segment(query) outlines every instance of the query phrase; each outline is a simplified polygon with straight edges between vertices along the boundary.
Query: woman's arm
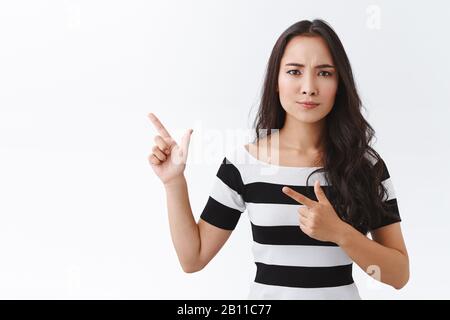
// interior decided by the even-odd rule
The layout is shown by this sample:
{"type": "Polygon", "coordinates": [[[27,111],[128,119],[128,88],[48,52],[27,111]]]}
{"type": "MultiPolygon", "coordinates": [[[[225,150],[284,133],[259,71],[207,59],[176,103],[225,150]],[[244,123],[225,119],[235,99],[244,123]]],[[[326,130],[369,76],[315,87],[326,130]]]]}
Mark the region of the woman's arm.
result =
{"type": "Polygon", "coordinates": [[[182,267],[185,272],[191,272],[195,271],[200,250],[200,240],[198,227],[193,216],[190,205],[186,181],[183,175],[174,179],[169,183],[164,184],[166,195],[168,214],[169,223],[172,241],[179,260],[182,267]]]}
{"type": "Polygon", "coordinates": [[[407,282],[409,278],[409,261],[402,235],[399,222],[384,226],[376,229],[372,231],[373,240],[368,238],[339,217],[320,186],[319,180],[314,183],[314,190],[317,197],[318,201],[314,201],[290,188],[286,186],[281,189],[287,195],[303,205],[298,209],[299,213],[299,221],[300,227],[305,234],[317,240],[334,242],[340,246],[352,260],[356,262],[361,268],[371,275],[374,269],[380,271],[374,276],[377,280],[390,285],[397,289],[402,288],[407,282]]]}
{"type": "Polygon", "coordinates": [[[179,260],[182,267],[185,272],[190,273],[197,272],[204,268],[223,246],[230,236],[232,231],[218,228],[201,219],[197,224],[193,216],[189,200],[187,185],[184,175],[182,175],[164,184],[166,192],[169,223],[172,240],[179,260]]]}
{"type": "Polygon", "coordinates": [[[366,272],[377,280],[390,285],[396,289],[400,289],[405,286],[409,279],[409,259],[399,223],[394,223],[377,229],[371,232],[373,240],[369,239],[346,222],[337,244],[346,252],[348,256],[366,272]]]}

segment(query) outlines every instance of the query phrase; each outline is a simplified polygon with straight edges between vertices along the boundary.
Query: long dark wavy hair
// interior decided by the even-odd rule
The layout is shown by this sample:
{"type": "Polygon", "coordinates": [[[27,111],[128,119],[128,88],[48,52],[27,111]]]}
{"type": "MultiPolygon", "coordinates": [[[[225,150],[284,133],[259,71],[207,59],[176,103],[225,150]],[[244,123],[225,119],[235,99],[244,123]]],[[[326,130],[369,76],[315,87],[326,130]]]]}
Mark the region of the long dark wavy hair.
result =
{"type": "Polygon", "coordinates": [[[322,161],[325,165],[309,174],[307,181],[315,172],[324,172],[327,181],[331,188],[323,187],[324,191],[341,219],[349,223],[362,233],[367,234],[371,227],[381,221],[383,215],[389,215],[384,200],[388,193],[382,182],[386,175],[386,167],[381,157],[370,145],[375,135],[375,131],[364,118],[361,112],[362,104],[356,88],[350,63],[343,46],[335,31],[323,20],[317,19],[312,21],[306,20],[299,21],[291,26],[281,34],[274,46],[268,61],[259,108],[253,125],[255,129],[256,137],[254,142],[258,142],[261,132],[265,132],[270,136],[270,129],[279,129],[283,127],[287,113],[281,106],[277,85],[281,60],[288,42],[294,37],[302,35],[322,37],[328,45],[339,78],[334,106],[326,118],[324,138],[325,150],[322,161]],[[367,157],[368,153],[372,156],[372,161],[367,157]]]}

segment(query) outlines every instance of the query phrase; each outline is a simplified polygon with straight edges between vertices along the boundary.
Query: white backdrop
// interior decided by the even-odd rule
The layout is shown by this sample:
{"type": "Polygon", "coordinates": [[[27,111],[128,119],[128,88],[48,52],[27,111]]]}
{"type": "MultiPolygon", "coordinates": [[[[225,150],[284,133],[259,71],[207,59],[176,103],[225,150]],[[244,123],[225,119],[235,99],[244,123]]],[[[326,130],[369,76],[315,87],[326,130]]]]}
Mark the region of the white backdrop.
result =
{"type": "Polygon", "coordinates": [[[0,298],[5,299],[220,299],[245,299],[256,269],[251,256],[251,228],[245,214],[225,246],[203,271],[192,274],[183,273],[171,241],[163,186],[147,162],[155,131],[147,117],[148,112],[154,112],[178,140],[187,128],[194,128],[189,153],[203,156],[189,157],[186,172],[192,209],[197,220],[206,202],[213,179],[224,153],[221,142],[226,133],[250,128],[257,106],[266,64],[276,39],[288,26],[302,19],[324,18],[333,26],[347,50],[369,121],[377,133],[376,148],[388,164],[398,199],[405,239],[410,254],[411,278],[406,287],[399,291],[370,279],[355,264],[354,276],[363,299],[448,299],[449,239],[450,208],[446,186],[450,173],[446,160],[449,155],[450,48],[447,39],[449,3],[442,1],[228,1],[38,1],[0,1],[0,298]]]}

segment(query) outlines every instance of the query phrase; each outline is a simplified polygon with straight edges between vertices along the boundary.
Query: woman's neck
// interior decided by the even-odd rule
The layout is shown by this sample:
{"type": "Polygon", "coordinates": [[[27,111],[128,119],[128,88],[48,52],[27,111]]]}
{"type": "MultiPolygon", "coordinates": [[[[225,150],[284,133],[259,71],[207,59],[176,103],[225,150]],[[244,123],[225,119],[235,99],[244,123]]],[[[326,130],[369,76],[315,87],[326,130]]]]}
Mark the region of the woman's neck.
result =
{"type": "Polygon", "coordinates": [[[281,148],[292,149],[300,153],[313,153],[323,151],[324,149],[325,118],[318,122],[312,123],[301,122],[288,116],[283,127],[278,131],[278,135],[273,136],[279,139],[279,147],[281,148]]]}

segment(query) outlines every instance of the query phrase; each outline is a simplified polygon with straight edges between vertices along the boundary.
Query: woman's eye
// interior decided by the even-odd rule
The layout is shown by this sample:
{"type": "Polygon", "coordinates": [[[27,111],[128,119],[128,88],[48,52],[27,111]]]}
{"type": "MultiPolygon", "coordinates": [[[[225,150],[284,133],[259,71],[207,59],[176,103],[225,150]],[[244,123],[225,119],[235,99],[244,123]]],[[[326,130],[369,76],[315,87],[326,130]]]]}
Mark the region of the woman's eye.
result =
{"type": "MultiPolygon", "coordinates": [[[[324,77],[332,76],[332,73],[328,71],[320,71],[319,74],[321,76],[326,76],[324,77]]],[[[301,74],[301,71],[297,70],[289,70],[287,73],[291,75],[297,75],[301,74]],[[292,73],[293,72],[295,73],[292,73]]]]}
{"type": "Polygon", "coordinates": [[[293,75],[295,74],[289,73],[293,71],[296,72],[300,72],[297,70],[290,70],[286,73],[293,75]]]}
{"type": "Polygon", "coordinates": [[[318,73],[320,74],[318,75],[331,76],[332,74],[333,73],[326,71],[322,71],[318,73]]]}

